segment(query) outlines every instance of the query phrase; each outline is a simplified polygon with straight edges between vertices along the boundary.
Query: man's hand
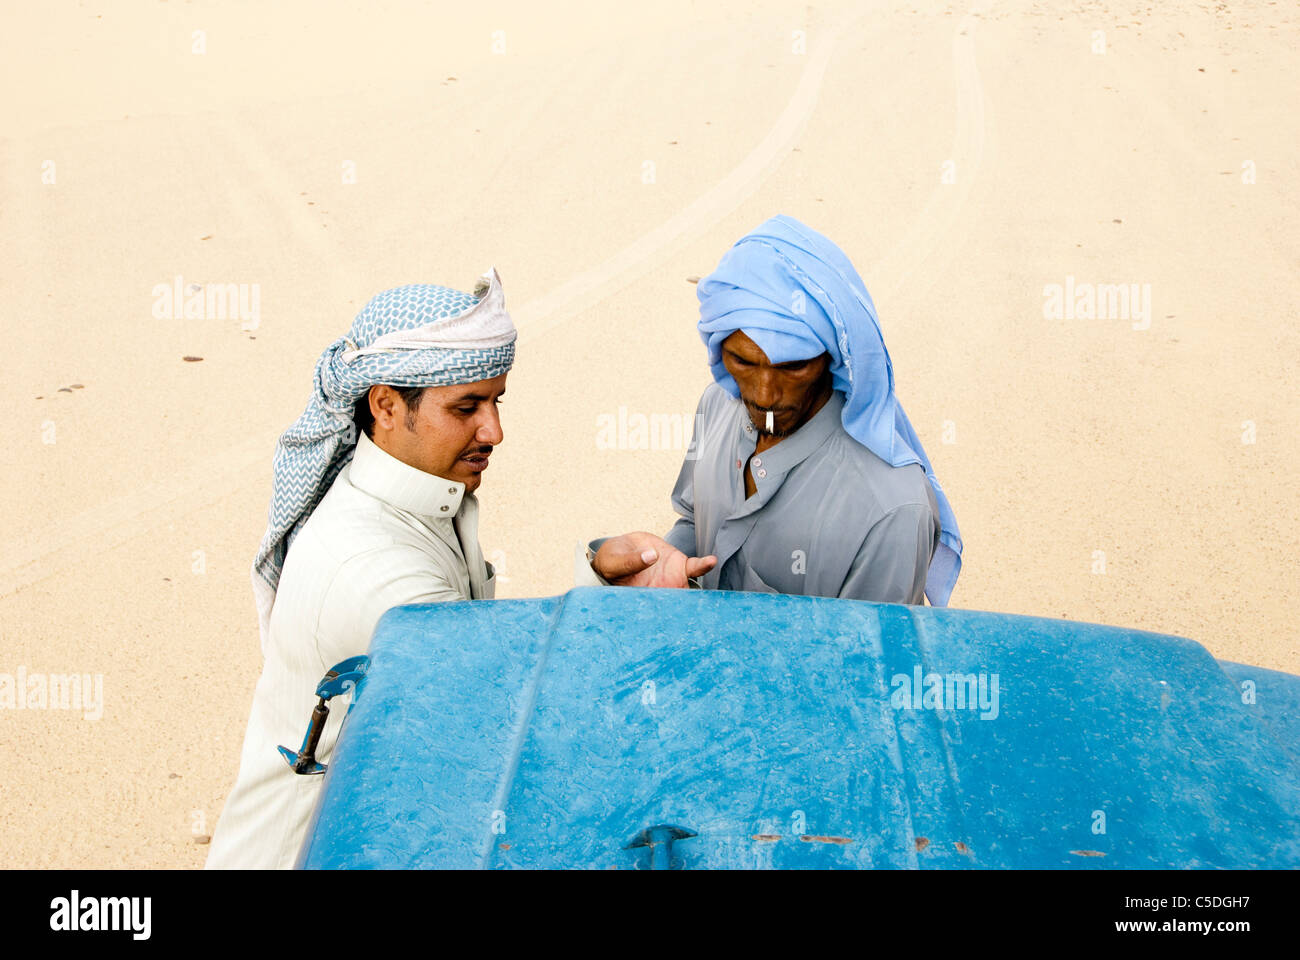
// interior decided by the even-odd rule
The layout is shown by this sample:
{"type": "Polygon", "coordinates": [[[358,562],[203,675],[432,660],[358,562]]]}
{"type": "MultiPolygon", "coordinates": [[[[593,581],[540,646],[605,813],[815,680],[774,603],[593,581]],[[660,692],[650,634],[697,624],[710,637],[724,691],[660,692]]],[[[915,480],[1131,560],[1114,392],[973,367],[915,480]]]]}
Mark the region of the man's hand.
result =
{"type": "Polygon", "coordinates": [[[647,532],[633,532],[608,539],[597,552],[592,564],[593,568],[601,577],[618,586],[686,588],[688,578],[694,578],[709,572],[717,563],[717,556],[699,558],[689,557],[658,536],[647,532]]]}

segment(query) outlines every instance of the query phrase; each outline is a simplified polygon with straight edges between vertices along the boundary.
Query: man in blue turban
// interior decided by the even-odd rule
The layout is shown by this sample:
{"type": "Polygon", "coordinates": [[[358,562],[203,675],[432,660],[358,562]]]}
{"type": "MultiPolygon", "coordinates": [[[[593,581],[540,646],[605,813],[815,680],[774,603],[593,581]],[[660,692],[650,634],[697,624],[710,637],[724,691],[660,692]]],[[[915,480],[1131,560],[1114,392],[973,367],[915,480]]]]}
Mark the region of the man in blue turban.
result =
{"type": "MultiPolygon", "coordinates": [[[[335,663],[366,653],[377,621],[388,609],[402,604],[492,598],[496,579],[478,544],[478,507],[475,495],[494,446],[503,440],[497,408],[514,358],[516,331],[505,308],[499,277],[491,270],[472,293],[421,283],[387,290],[368,301],[346,335],[327,348],[316,365],[313,394],[303,415],[282,435],[276,448],[269,522],[252,570],[265,665],[255,693],[237,778],[214,834],[207,867],[291,867],[296,860],[322,778],[295,774],[276,748],[300,744],[316,703],[315,686],[335,663]]],[[[329,716],[314,755],[327,761],[346,710],[337,708],[329,716]]]]}
{"type": "Polygon", "coordinates": [[[962,545],[956,519],[923,448],[894,393],[894,375],[870,295],[846,255],[830,240],[790,217],[778,215],[739,240],[698,288],[701,334],[715,381],[705,392],[697,409],[695,435],[671,498],[680,518],[664,539],[642,531],[592,543],[577,568],[579,583],[597,573],[603,582],[621,585],[682,586],[696,579],[701,587],[841,597],[895,603],[946,605],[959,573],[962,545]]]}

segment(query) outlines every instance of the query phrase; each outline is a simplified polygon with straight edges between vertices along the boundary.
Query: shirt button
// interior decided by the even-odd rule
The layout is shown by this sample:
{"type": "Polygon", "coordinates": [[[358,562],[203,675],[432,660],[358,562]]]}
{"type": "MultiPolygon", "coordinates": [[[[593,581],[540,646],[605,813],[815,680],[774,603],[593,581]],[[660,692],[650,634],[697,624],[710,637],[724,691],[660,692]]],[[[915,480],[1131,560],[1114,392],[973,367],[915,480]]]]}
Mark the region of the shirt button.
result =
{"type": "Polygon", "coordinates": [[[448,505],[444,505],[440,507],[440,511],[445,512],[447,512],[449,508],[448,505]]]}
{"type": "Polygon", "coordinates": [[[766,469],[759,469],[756,475],[760,478],[766,478],[766,469]]]}
{"type": "Polygon", "coordinates": [[[742,466],[742,461],[738,459],[736,462],[736,466],[739,470],[742,466]]]}
{"type": "Polygon", "coordinates": [[[451,487],[453,488],[449,488],[448,492],[453,495],[457,492],[455,487],[451,487]]]}
{"type": "Polygon", "coordinates": [[[757,457],[754,457],[752,462],[755,467],[761,467],[762,463],[761,459],[757,457]]]}

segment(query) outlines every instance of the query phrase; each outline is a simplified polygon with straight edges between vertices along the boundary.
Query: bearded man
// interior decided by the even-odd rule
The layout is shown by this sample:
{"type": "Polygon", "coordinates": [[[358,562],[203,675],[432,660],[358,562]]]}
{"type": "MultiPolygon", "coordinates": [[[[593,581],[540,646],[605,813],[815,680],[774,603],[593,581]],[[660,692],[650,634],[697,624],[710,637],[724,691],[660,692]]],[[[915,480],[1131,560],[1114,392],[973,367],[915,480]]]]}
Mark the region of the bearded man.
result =
{"type": "Polygon", "coordinates": [[[699,327],[714,380],[698,403],[693,440],[671,496],[679,519],[663,539],[644,531],[593,542],[575,558],[576,582],[721,589],[798,594],[909,604],[946,605],[960,570],[962,543],[952,508],[894,391],[894,375],[871,297],[846,255],[827,238],[790,217],[777,216],[739,240],[698,287],[699,327]]]}
{"type": "MultiPolygon", "coordinates": [[[[404,604],[493,598],[496,579],[479,546],[477,489],[494,447],[504,439],[497,410],[514,357],[516,331],[505,308],[499,277],[493,269],[470,294],[442,286],[415,284],[384,291],[365,304],[347,335],[329,346],[316,364],[313,395],[305,412],[281,437],[276,450],[269,522],[252,570],[265,666],[256,688],[238,774],[215,831],[207,863],[208,868],[291,868],[305,836],[322,777],[296,774],[276,748],[299,743],[316,702],[315,687],[332,664],[367,652],[378,619],[390,608],[404,604]]],[[[346,711],[337,709],[327,720],[314,755],[327,761],[346,711]]]]}

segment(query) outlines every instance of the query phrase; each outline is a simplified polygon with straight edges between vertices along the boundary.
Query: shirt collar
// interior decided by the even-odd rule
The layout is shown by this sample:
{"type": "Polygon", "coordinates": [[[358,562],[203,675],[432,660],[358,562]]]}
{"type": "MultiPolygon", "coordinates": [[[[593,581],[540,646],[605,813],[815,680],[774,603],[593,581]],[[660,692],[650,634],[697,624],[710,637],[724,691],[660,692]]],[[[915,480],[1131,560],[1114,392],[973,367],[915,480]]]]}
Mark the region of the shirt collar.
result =
{"type": "MultiPolygon", "coordinates": [[[[791,434],[759,455],[763,467],[767,472],[784,473],[798,465],[822,445],[841,425],[844,394],[834,389],[829,398],[812,418],[791,434]]],[[[742,434],[751,448],[755,445],[757,434],[742,403],[742,434]]]]}
{"type": "Polygon", "coordinates": [[[457,515],[466,494],[464,484],[431,474],[402,462],[377,446],[365,433],[361,432],[358,437],[357,447],[350,465],[350,482],[360,490],[401,510],[427,517],[449,519],[457,515]]]}

